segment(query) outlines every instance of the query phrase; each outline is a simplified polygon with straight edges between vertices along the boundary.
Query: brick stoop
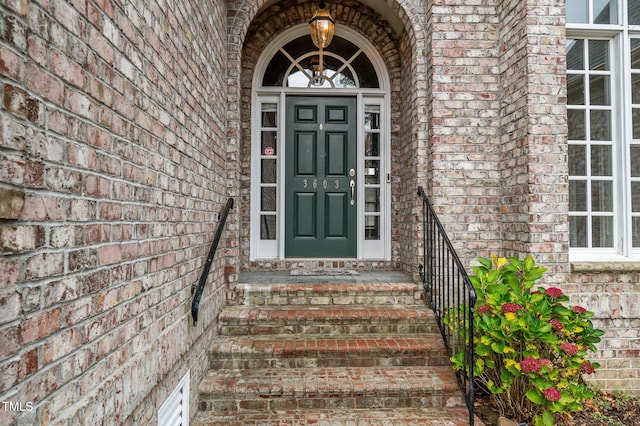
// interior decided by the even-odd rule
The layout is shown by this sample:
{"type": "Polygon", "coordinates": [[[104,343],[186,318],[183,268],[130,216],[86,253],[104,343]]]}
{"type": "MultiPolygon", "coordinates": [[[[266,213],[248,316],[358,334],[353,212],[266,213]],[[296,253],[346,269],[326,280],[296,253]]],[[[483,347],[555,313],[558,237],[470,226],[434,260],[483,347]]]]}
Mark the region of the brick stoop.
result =
{"type": "Polygon", "coordinates": [[[210,370],[200,385],[199,410],[192,424],[199,426],[226,425],[442,425],[455,426],[468,424],[468,414],[432,313],[425,304],[421,288],[405,276],[391,274],[395,282],[363,282],[349,278],[331,279],[326,282],[302,282],[246,283],[237,285],[238,305],[226,307],[219,316],[220,339],[213,343],[210,353],[210,370]]]}
{"type": "MultiPolygon", "coordinates": [[[[454,426],[468,426],[468,412],[466,408],[437,409],[433,408],[415,408],[413,409],[370,409],[362,410],[344,409],[340,410],[320,409],[271,411],[257,411],[234,414],[215,414],[211,412],[199,413],[196,425],[201,426],[241,426],[276,425],[280,426],[305,425],[331,426],[338,425],[360,426],[379,425],[454,426]]],[[[478,419],[476,425],[481,425],[478,419]]]]}

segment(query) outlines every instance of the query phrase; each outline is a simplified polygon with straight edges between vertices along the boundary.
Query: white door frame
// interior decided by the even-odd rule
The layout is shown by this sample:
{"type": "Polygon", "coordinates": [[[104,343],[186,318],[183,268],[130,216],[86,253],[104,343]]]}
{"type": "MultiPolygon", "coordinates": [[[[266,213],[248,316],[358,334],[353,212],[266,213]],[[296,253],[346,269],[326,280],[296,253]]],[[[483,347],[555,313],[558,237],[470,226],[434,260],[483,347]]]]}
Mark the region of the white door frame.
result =
{"type": "Polygon", "coordinates": [[[251,137],[250,260],[271,259],[284,259],[284,194],[282,189],[285,179],[284,160],[284,131],[286,124],[284,110],[287,95],[324,96],[355,96],[357,100],[357,207],[357,259],[368,260],[391,260],[391,195],[390,98],[389,93],[390,83],[384,62],[370,42],[359,33],[343,26],[337,26],[335,34],[348,40],[360,47],[371,61],[376,71],[380,85],[380,89],[338,89],[271,87],[261,87],[263,76],[269,62],[275,53],[285,44],[308,33],[308,25],[302,24],[279,35],[266,47],[256,64],[253,80],[251,119],[252,126],[251,137]],[[364,105],[375,105],[379,107],[381,120],[380,129],[381,156],[380,173],[380,201],[381,205],[380,240],[365,240],[364,219],[364,139],[365,135],[364,122],[364,105]],[[277,145],[275,158],[277,162],[277,189],[276,240],[260,240],[261,159],[265,158],[261,150],[261,108],[264,103],[277,104],[277,145]]]}

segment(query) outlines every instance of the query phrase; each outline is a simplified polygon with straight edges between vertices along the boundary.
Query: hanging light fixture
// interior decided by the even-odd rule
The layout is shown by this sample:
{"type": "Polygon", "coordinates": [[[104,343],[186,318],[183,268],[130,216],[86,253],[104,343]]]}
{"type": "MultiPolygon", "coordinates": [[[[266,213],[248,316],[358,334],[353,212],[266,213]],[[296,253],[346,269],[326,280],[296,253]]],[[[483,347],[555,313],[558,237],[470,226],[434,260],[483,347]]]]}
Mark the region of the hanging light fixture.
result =
{"type": "Polygon", "coordinates": [[[323,51],[331,42],[334,34],[335,22],[326,9],[325,2],[318,3],[318,9],[309,22],[310,35],[314,44],[319,50],[319,55],[318,66],[313,68],[313,85],[321,85],[324,79],[323,72],[324,65],[323,56],[323,51]]]}
{"type": "Polygon", "coordinates": [[[332,40],[334,32],[335,22],[326,9],[325,3],[321,2],[318,6],[318,9],[309,22],[310,34],[314,44],[320,49],[328,47],[332,40]]]}

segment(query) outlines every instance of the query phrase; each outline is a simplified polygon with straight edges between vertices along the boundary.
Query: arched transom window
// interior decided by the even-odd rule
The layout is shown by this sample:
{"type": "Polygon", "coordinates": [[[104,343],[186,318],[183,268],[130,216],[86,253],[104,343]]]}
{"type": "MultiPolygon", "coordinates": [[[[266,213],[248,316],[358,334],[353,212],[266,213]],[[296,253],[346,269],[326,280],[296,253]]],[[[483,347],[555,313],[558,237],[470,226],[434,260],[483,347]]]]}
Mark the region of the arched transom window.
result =
{"type": "Polygon", "coordinates": [[[262,83],[262,87],[321,88],[379,88],[380,84],[375,68],[363,50],[351,42],[339,36],[335,36],[330,46],[321,52],[315,47],[310,37],[306,35],[292,40],[280,48],[271,59],[267,67],[262,83]],[[319,66],[322,59],[323,67],[319,66]]]}

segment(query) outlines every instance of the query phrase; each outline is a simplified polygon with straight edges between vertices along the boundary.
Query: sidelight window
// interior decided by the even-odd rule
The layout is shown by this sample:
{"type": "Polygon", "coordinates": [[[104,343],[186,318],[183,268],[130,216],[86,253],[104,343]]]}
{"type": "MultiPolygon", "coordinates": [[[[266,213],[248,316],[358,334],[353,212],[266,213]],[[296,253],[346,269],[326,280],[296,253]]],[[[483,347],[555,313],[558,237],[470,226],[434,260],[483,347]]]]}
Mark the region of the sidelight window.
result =
{"type": "Polygon", "coordinates": [[[364,195],[365,201],[364,216],[365,240],[379,240],[381,235],[381,199],[380,201],[382,179],[381,176],[382,171],[381,166],[381,150],[380,105],[365,105],[364,118],[364,130],[365,134],[364,141],[364,195]]]}
{"type": "Polygon", "coordinates": [[[275,240],[277,235],[277,169],[278,155],[277,138],[278,134],[277,123],[277,103],[261,103],[261,119],[260,136],[261,140],[260,165],[260,240],[275,240]]]}

